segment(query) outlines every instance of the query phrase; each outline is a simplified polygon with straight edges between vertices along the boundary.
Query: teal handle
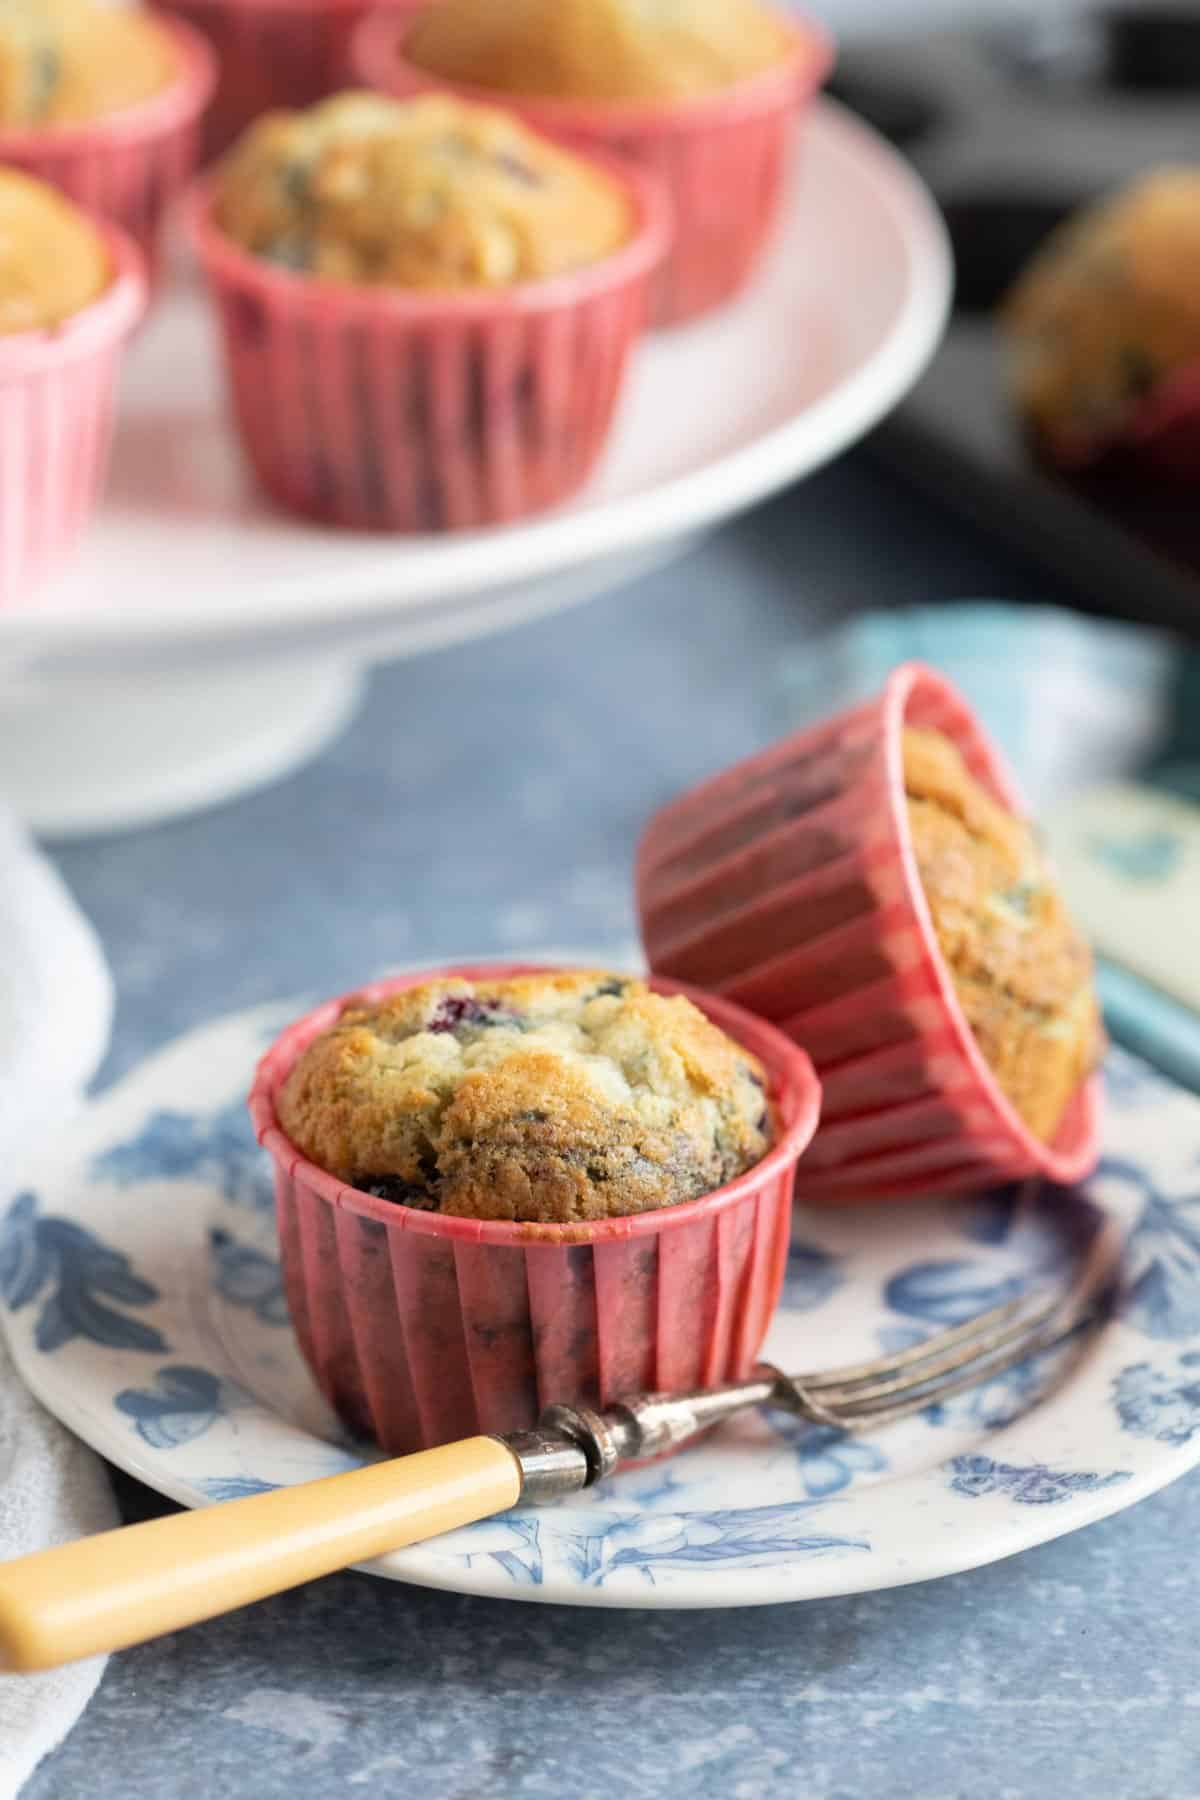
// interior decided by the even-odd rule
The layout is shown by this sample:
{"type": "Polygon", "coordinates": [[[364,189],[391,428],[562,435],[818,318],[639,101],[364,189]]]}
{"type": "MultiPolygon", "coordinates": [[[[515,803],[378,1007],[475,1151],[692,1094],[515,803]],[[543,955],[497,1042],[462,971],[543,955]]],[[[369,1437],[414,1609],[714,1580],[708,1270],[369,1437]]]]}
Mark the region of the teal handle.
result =
{"type": "Polygon", "coordinates": [[[1097,968],[1097,982],[1107,1026],[1114,1040],[1184,1087],[1200,1094],[1200,1017],[1162,991],[1127,970],[1100,957],[1097,968]]]}

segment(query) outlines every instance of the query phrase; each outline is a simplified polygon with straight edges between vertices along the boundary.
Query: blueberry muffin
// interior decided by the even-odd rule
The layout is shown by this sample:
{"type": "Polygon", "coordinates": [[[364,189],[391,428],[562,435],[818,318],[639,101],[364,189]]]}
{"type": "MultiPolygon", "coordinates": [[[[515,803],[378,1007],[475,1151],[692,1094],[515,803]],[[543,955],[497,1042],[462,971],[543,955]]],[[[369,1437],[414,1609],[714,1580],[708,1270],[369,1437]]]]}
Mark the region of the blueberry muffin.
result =
{"type": "Polygon", "coordinates": [[[0,168],[0,335],[56,326],[93,302],[110,283],[113,273],[105,243],[91,223],[53,188],[16,170],[0,168]]]}
{"type": "Polygon", "coordinates": [[[294,270],[337,282],[429,289],[494,288],[551,277],[597,262],[625,243],[635,228],[630,204],[622,188],[602,171],[538,136],[504,113],[434,95],[402,103],[369,93],[348,93],[304,111],[269,113],[248,131],[221,167],[214,217],[221,230],[250,252],[294,270]]]}
{"type": "Polygon", "coordinates": [[[93,4],[91,0],[0,0],[0,127],[17,128],[78,124],[103,118],[146,100],[170,84],[180,71],[170,37],[150,15],[136,9],[93,4]]]}
{"type": "Polygon", "coordinates": [[[911,843],[936,935],[959,1001],[979,1047],[1000,1086],[1030,1131],[1045,1142],[1053,1139],[1074,1094],[1097,1063],[1103,1047],[1090,953],[1049,877],[1029,825],[997,804],[971,776],[957,748],[939,732],[908,728],[903,737],[904,774],[911,843]]]}
{"type": "Polygon", "coordinates": [[[1015,286],[1005,307],[1005,321],[1014,352],[1013,380],[1016,403],[1040,444],[1052,458],[1068,464],[1087,461],[1120,441],[1143,406],[1164,381],[1200,358],[1200,167],[1158,170],[1120,193],[1087,210],[1053,234],[1015,286]]]}
{"type": "Polygon", "coordinates": [[[437,979],[372,1005],[352,1006],[305,1051],[280,1092],[277,1115],[288,1138],[312,1161],[360,1190],[409,1207],[475,1218],[564,1224],[638,1213],[695,1199],[721,1186],[760,1160],[770,1144],[771,1127],[763,1073],[756,1060],[705,1018],[686,998],[655,995],[640,981],[585,971],[482,981],[437,979]]]}
{"type": "Polygon", "coordinates": [[[602,102],[652,102],[688,99],[721,91],[784,60],[794,47],[790,28],[783,18],[756,0],[440,0],[418,16],[405,42],[408,61],[442,79],[520,95],[602,102]]]}

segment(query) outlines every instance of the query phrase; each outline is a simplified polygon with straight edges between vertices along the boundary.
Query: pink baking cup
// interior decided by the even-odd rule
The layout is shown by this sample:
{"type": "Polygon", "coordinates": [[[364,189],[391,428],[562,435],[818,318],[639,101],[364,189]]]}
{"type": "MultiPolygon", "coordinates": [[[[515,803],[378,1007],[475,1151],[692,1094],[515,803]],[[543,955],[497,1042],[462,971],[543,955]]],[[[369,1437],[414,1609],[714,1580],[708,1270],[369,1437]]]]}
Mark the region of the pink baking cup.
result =
{"type": "Polygon", "coordinates": [[[1163,376],[1142,400],[1117,434],[1101,438],[1069,434],[1031,433],[1032,443],[1056,468],[1069,475],[1086,478],[1093,473],[1142,483],[1139,478],[1160,476],[1177,486],[1200,486],[1200,359],[1163,376]]]}
{"type": "Polygon", "coordinates": [[[404,45],[415,11],[409,7],[370,15],[355,32],[350,52],[357,75],[372,86],[402,98],[426,91],[449,91],[474,102],[505,106],[545,133],[581,148],[612,152],[653,171],[669,193],[675,222],[673,245],[656,280],[651,305],[652,323],[669,326],[695,318],[727,302],[750,279],[776,216],[797,112],[811,103],[833,64],[832,42],[815,23],[793,24],[793,52],[774,67],[726,91],[684,102],[648,104],[587,103],[520,95],[442,80],[404,58],[404,45]]]}
{"type": "Polygon", "coordinates": [[[668,982],[653,982],[657,992],[687,994],[713,1021],[759,1058],[767,1073],[778,1133],[769,1154],[747,1174],[699,1200],[648,1213],[567,1227],[487,1221],[420,1212],[352,1190],[302,1157],[276,1122],[275,1096],[305,1047],[336,1020],[350,998],[375,1002],[390,993],[443,975],[491,979],[542,971],[528,965],[486,965],[422,971],[329,1002],[288,1029],[260,1063],[249,1104],[257,1136],[273,1158],[285,1287],[299,1344],[327,1400],[352,1428],[396,1454],[467,1436],[528,1428],[550,1402],[607,1404],[624,1393],[707,1385],[739,1377],[752,1367],[778,1299],[787,1255],[794,1168],[816,1126],[821,1093],[808,1058],[778,1031],[731,1004],[668,982]]]}
{"type": "Polygon", "coordinates": [[[1162,380],[1140,406],[1126,438],[1130,451],[1154,471],[1167,477],[1171,482],[1192,487],[1200,485],[1200,365],[1199,361],[1179,369],[1162,380]]]}
{"type": "Polygon", "coordinates": [[[135,244],[116,229],[99,222],[115,273],[103,294],[60,326],[0,336],[0,609],[36,598],[37,588],[71,550],[89,516],[106,470],[113,421],[116,376],[123,345],[145,310],[146,294],[143,260],[135,244]]]}
{"type": "Polygon", "coordinates": [[[118,225],[137,242],[153,274],[161,251],[164,223],[172,203],[190,180],[198,152],[200,120],[215,85],[215,61],[207,42],[186,26],[160,18],[155,22],[172,40],[180,69],[174,82],[144,101],[92,122],[25,129],[0,128],[0,164],[18,167],[53,184],[84,208],[118,225]]]}
{"type": "Polygon", "coordinates": [[[346,87],[351,77],[349,47],[353,30],[372,6],[372,0],[153,0],[159,9],[185,21],[210,43],[220,66],[215,95],[204,124],[205,155],[218,155],[255,119],[272,108],[303,108],[346,87]]]}
{"type": "Polygon", "coordinates": [[[1099,1152],[1099,1086],[1085,1083],[1051,1145],[1033,1137],[1001,1091],[966,1022],[935,936],[909,838],[900,735],[905,724],[943,731],[957,744],[971,771],[1004,806],[1020,811],[1015,787],[963,698],[935,672],[911,663],[894,671],[879,698],[785,740],[680,797],[654,816],[639,847],[637,885],[644,943],[655,973],[695,981],[775,1021],[810,1052],[823,1085],[822,1125],[797,1177],[797,1196],[804,1201],[899,1197],[977,1189],[1039,1173],[1066,1184],[1091,1171],[1099,1152]]]}
{"type": "Polygon", "coordinates": [[[331,524],[404,531],[479,528],[508,522],[562,502],[585,482],[604,447],[630,352],[644,324],[649,277],[665,252],[669,229],[666,203],[653,181],[638,172],[605,165],[630,195],[637,223],[630,241],[601,262],[563,276],[500,290],[431,291],[338,285],[290,272],[241,250],[212,223],[212,183],[200,182],[189,210],[192,235],[214,294],[222,329],[234,411],[246,452],[263,485],[284,506],[331,524]]]}

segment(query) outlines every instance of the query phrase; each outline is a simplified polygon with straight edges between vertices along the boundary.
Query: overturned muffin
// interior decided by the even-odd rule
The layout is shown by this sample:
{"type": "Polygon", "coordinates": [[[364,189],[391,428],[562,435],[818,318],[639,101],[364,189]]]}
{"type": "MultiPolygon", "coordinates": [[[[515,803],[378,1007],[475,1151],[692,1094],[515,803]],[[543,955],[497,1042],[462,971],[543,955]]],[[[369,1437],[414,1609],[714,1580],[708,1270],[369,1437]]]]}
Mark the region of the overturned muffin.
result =
{"type": "Polygon", "coordinates": [[[413,64],[444,79],[521,95],[609,102],[685,99],[723,90],[784,60],[793,45],[785,20],[757,0],[674,0],[647,5],[645,0],[439,0],[418,16],[405,43],[406,56],[413,64]]]}
{"type": "Polygon", "coordinates": [[[219,180],[215,216],[221,231],[257,256],[330,281],[427,289],[493,288],[555,276],[600,261],[627,241],[635,226],[625,192],[603,171],[541,138],[504,113],[435,96],[400,103],[371,93],[347,93],[302,112],[271,112],[252,127],[226,159],[219,180]]]}
{"type": "Polygon", "coordinates": [[[1067,464],[1086,462],[1122,440],[1141,410],[1169,378],[1190,365],[1200,366],[1200,168],[1161,169],[1076,217],[1052,235],[1013,289],[1003,314],[1014,352],[1013,386],[1016,403],[1047,454],[1067,464]]]}
{"type": "Polygon", "coordinates": [[[981,1051],[1007,1098],[1030,1130],[1045,1142],[1052,1139],[1074,1094],[1099,1060],[1103,1044],[1089,948],[1074,926],[1046,870],[1030,827],[995,802],[970,774],[957,748],[939,732],[908,728],[903,735],[904,773],[911,841],[936,935],[960,1004],[981,1051]]]}
{"type": "Polygon", "coordinates": [[[87,218],[50,186],[15,170],[0,168],[0,335],[56,326],[93,302],[110,284],[113,273],[104,240],[87,218]]]}
{"type": "Polygon", "coordinates": [[[151,15],[138,9],[95,4],[90,0],[0,0],[0,127],[17,128],[77,124],[103,118],[144,101],[168,86],[178,76],[178,60],[169,35],[151,15]]]}
{"type": "Polygon", "coordinates": [[[694,1199],[725,1184],[757,1162],[769,1147],[772,1125],[760,1065],[684,998],[655,995],[640,981],[584,971],[481,981],[442,979],[403,991],[373,1006],[351,1007],[302,1056],[279,1094],[278,1117],[288,1137],[309,1159],[358,1189],[407,1206],[484,1219],[569,1223],[639,1213],[694,1199]]]}

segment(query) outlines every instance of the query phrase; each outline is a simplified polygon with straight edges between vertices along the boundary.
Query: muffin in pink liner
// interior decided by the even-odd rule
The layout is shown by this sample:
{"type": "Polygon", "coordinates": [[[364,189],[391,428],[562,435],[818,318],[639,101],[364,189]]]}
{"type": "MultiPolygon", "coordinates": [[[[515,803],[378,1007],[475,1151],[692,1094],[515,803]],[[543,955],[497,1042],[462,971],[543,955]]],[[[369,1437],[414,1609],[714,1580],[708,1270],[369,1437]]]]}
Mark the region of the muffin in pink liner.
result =
{"type": "Polygon", "coordinates": [[[1014,403],[1036,448],[1047,460],[1070,473],[1136,478],[1163,475],[1190,485],[1200,476],[1200,308],[1196,300],[1200,255],[1200,168],[1182,163],[1139,172],[1127,185],[1077,210],[1039,246],[1004,300],[1001,317],[1011,352],[1010,384],[1014,403]]]}
{"type": "Polygon", "coordinates": [[[582,102],[495,91],[440,79],[405,58],[405,40],[413,21],[413,8],[373,13],[356,29],[351,55],[358,78],[397,97],[441,88],[468,99],[504,105],[547,134],[584,148],[615,153],[653,172],[666,187],[676,225],[672,246],[653,287],[651,322],[664,327],[697,318],[729,301],[750,279],[776,217],[796,119],[826,79],[834,57],[830,39],[811,21],[790,25],[791,51],[779,63],[725,90],[688,99],[650,103],[582,102]]]}
{"type": "Polygon", "coordinates": [[[654,972],[697,982],[776,1022],[810,1052],[823,1085],[822,1126],[802,1166],[796,1194],[807,1202],[968,1191],[1037,1174],[1065,1183],[1092,1169],[1099,1151],[1099,1088],[1094,1078],[1079,1083],[1050,1142],[1030,1130],[980,1050],[938,939],[915,857],[905,782],[904,741],[908,730],[940,734],[960,753],[968,775],[1008,814],[1020,816],[1016,790],[966,702],[936,673],[913,663],[894,671],[880,697],[782,742],[678,798],[654,816],[639,847],[637,884],[643,939],[654,972]]]}
{"type": "Polygon", "coordinates": [[[146,309],[144,262],[135,244],[117,229],[96,221],[114,269],[111,282],[93,302],[63,322],[42,329],[0,334],[0,608],[36,599],[37,589],[70,552],[87,522],[106,470],[113,424],[116,380],[123,346],[146,309]]]}
{"type": "Polygon", "coordinates": [[[246,453],[264,487],[282,505],[326,523],[416,533],[501,525],[564,502],[588,479],[605,445],[631,352],[644,326],[649,282],[670,237],[667,206],[654,181],[611,162],[603,168],[629,199],[633,223],[629,239],[602,259],[564,274],[505,286],[455,289],[342,284],[294,272],[248,253],[221,231],[214,220],[214,182],[200,182],[189,209],[191,234],[217,306],[235,417],[246,453]]]}
{"type": "Polygon", "coordinates": [[[257,116],[276,107],[304,107],[346,86],[350,78],[350,40],[357,25],[372,8],[373,0],[155,0],[156,7],[186,22],[212,45],[219,68],[215,95],[204,122],[205,156],[220,155],[257,116]]]}
{"type": "Polygon", "coordinates": [[[786,1262],[795,1164],[814,1132],[821,1096],[809,1059],[782,1034],[734,1006],[665,981],[651,984],[658,993],[685,995],[764,1066],[775,1127],[773,1144],[760,1163],[703,1198],[628,1215],[560,1225],[441,1215],[358,1192],[305,1159],[277,1123],[276,1097],[302,1053],[356,999],[368,1004],[442,976],[478,980],[553,973],[524,964],[421,971],[328,1003],[287,1030],[260,1064],[249,1103],[257,1135],[275,1164],[277,1212],[287,1296],[300,1346],[326,1398],[350,1426],[396,1454],[473,1434],[527,1429],[551,1401],[607,1404],[623,1393],[715,1383],[751,1369],[778,1299],[786,1262]]]}
{"type": "Polygon", "coordinates": [[[165,221],[172,204],[190,181],[198,155],[200,122],[216,82],[215,60],[206,41],[185,25],[160,18],[158,28],[169,35],[178,63],[178,75],[167,87],[143,101],[90,121],[23,128],[0,127],[0,163],[20,168],[53,184],[84,208],[113,222],[137,242],[153,276],[162,250],[165,221]]]}

